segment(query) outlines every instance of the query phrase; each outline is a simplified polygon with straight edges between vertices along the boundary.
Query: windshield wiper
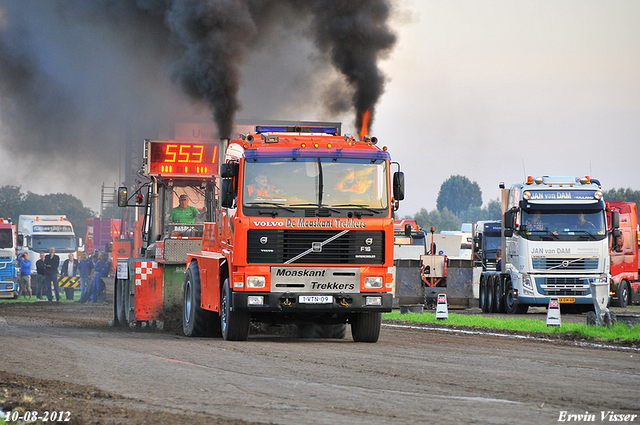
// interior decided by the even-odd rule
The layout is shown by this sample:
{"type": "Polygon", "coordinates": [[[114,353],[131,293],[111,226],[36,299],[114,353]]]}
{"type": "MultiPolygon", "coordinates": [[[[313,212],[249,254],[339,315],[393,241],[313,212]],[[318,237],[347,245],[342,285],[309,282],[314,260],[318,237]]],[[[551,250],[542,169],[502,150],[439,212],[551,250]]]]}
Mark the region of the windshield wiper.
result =
{"type": "Polygon", "coordinates": [[[589,235],[592,239],[597,239],[595,235],[590,232],[586,230],[578,229],[574,230],[572,230],[572,232],[577,233],[585,234],[589,235]]]}
{"type": "Polygon", "coordinates": [[[375,215],[378,211],[367,206],[368,205],[360,204],[338,204],[336,205],[331,205],[334,207],[352,207],[362,209],[367,211],[371,213],[371,215],[375,215]]]}
{"type": "MultiPolygon", "coordinates": [[[[296,211],[294,210],[286,207],[281,204],[270,202],[256,202],[249,204],[245,204],[245,206],[250,207],[256,207],[271,206],[279,208],[289,212],[293,213],[296,211]]],[[[264,212],[260,211],[261,215],[264,212]]]]}
{"type": "Polygon", "coordinates": [[[541,233],[555,237],[557,239],[559,239],[558,235],[548,230],[531,230],[526,232],[533,234],[541,233]]]}

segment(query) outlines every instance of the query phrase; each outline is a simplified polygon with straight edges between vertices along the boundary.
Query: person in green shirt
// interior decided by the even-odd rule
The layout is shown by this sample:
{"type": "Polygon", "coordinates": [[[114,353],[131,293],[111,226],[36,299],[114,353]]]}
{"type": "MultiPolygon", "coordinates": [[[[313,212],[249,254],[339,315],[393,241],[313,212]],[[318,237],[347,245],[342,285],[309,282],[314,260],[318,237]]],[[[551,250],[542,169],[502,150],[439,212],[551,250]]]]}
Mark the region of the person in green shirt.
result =
{"type": "Polygon", "coordinates": [[[186,194],[182,194],[179,198],[179,206],[175,207],[172,211],[169,217],[169,221],[175,223],[180,223],[191,224],[195,222],[195,218],[201,215],[200,211],[195,207],[189,205],[188,198],[186,194]]]}

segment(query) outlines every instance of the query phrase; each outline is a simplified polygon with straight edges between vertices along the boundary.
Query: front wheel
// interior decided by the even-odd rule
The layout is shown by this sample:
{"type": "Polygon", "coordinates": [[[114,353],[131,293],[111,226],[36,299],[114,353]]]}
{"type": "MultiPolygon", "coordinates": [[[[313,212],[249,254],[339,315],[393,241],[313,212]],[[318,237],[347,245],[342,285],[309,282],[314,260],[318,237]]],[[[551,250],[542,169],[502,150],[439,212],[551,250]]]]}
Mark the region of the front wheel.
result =
{"type": "Polygon", "coordinates": [[[351,322],[351,329],[353,340],[356,342],[367,342],[374,343],[378,341],[381,325],[382,313],[371,313],[365,312],[363,313],[355,313],[351,322]]]}
{"type": "Polygon", "coordinates": [[[201,286],[198,263],[193,262],[189,265],[185,278],[183,294],[183,332],[185,336],[216,336],[218,324],[217,314],[201,308],[201,286]]]}
{"type": "Polygon", "coordinates": [[[221,304],[221,319],[222,335],[224,340],[239,341],[244,341],[248,338],[250,327],[250,313],[246,310],[232,309],[231,302],[231,291],[229,282],[229,278],[225,279],[222,291],[221,304]]]}
{"type": "Polygon", "coordinates": [[[629,292],[629,287],[626,281],[622,280],[620,284],[617,292],[618,294],[618,299],[617,306],[622,308],[626,308],[628,306],[629,292]]]}
{"type": "Polygon", "coordinates": [[[505,280],[505,289],[504,304],[505,312],[508,314],[514,314],[516,311],[517,305],[515,301],[515,294],[511,284],[511,280],[505,280]]]}

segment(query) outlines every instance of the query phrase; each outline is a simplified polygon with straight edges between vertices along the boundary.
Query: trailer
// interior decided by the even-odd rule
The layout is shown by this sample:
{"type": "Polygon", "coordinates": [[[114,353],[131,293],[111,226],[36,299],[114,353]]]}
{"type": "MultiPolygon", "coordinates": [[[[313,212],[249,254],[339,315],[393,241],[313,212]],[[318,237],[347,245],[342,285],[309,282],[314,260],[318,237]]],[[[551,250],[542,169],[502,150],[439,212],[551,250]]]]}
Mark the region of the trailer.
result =
{"type": "Polygon", "coordinates": [[[612,305],[624,308],[631,304],[640,303],[640,286],[638,264],[638,224],[636,203],[620,201],[607,201],[607,222],[611,228],[614,214],[619,214],[619,229],[611,240],[610,248],[611,268],[610,291],[612,305]]]}

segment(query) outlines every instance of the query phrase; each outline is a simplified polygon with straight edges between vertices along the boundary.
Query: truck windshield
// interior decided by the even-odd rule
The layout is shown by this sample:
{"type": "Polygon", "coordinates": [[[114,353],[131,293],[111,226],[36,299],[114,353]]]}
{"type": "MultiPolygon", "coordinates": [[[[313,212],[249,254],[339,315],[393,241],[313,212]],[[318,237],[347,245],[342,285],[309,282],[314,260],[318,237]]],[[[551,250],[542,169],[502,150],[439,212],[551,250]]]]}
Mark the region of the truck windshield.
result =
{"type": "Polygon", "coordinates": [[[499,236],[486,236],[485,234],[485,250],[488,251],[496,250],[500,250],[501,246],[501,237],[499,236]]]}
{"type": "Polygon", "coordinates": [[[292,159],[285,160],[279,159],[271,161],[267,159],[257,162],[247,162],[245,166],[245,182],[243,190],[243,206],[248,207],[257,207],[261,205],[272,208],[276,205],[281,207],[285,211],[289,211],[293,208],[326,208],[330,210],[351,209],[360,209],[371,215],[388,208],[389,198],[387,161],[381,160],[362,160],[326,158],[292,159]]]}
{"type": "Polygon", "coordinates": [[[8,228],[4,229],[0,229],[0,248],[13,248],[13,246],[12,229],[8,228]]]}
{"type": "Polygon", "coordinates": [[[536,239],[540,238],[545,239],[550,238],[567,240],[584,239],[601,239],[605,237],[606,233],[606,225],[604,212],[602,210],[590,211],[556,211],[535,210],[530,212],[523,211],[520,230],[522,234],[531,239],[536,239]]]}
{"type": "Polygon", "coordinates": [[[75,238],[71,235],[67,236],[44,236],[34,235],[32,239],[30,248],[37,252],[48,252],[52,246],[56,249],[56,253],[74,253],[76,250],[75,238]]]}

